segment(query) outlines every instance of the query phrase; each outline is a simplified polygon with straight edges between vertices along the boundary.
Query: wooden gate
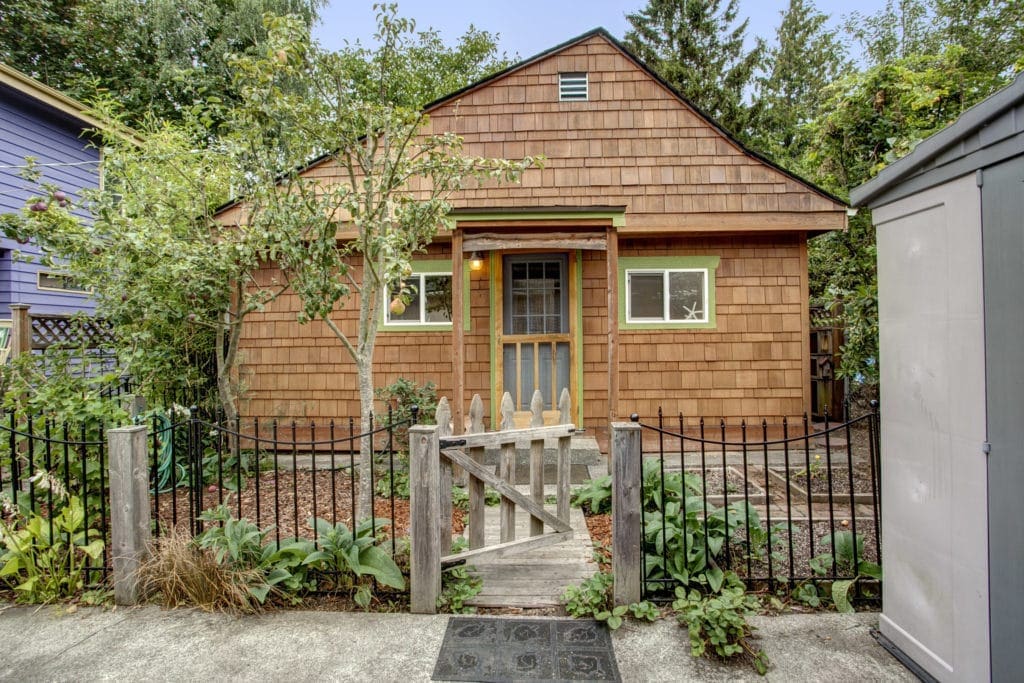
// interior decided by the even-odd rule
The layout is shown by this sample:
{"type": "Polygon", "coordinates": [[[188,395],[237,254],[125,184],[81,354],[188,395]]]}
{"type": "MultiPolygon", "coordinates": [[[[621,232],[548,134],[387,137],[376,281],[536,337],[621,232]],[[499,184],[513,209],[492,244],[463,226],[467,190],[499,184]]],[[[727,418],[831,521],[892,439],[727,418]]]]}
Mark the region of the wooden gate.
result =
{"type": "Polygon", "coordinates": [[[479,395],[474,396],[470,409],[471,426],[467,435],[451,436],[450,411],[446,398],[438,406],[438,426],[417,426],[410,429],[410,473],[411,611],[415,613],[435,613],[441,589],[441,572],[445,566],[470,560],[507,555],[572,539],[573,531],[569,523],[570,471],[570,439],[576,428],[571,422],[571,408],[568,390],[563,390],[559,403],[560,425],[543,427],[544,398],[536,391],[531,402],[531,428],[512,429],[514,408],[511,396],[506,392],[501,403],[502,431],[483,432],[483,405],[479,395]],[[468,533],[470,550],[449,555],[451,540],[451,491],[456,471],[468,481],[469,499],[468,533]],[[544,445],[546,439],[557,439],[556,501],[554,514],[544,508],[544,445]],[[499,510],[500,530],[499,543],[487,547],[484,535],[486,486],[493,488],[501,498],[499,510]],[[529,496],[515,488],[516,443],[529,441],[529,496]],[[530,514],[529,537],[516,539],[515,514],[517,505],[530,514]],[[500,450],[498,473],[494,474],[484,463],[485,451],[488,447],[500,450]]]}

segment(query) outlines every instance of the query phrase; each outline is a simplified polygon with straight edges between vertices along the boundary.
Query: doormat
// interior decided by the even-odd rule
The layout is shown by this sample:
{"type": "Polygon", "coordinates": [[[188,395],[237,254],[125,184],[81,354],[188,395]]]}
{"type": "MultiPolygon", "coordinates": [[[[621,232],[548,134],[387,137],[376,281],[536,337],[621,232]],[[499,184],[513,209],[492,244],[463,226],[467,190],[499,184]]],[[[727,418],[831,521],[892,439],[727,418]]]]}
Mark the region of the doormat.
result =
{"type": "Polygon", "coordinates": [[[477,681],[487,683],[514,681],[620,681],[610,636],[606,627],[593,620],[451,617],[431,680],[438,681],[477,681]]]}

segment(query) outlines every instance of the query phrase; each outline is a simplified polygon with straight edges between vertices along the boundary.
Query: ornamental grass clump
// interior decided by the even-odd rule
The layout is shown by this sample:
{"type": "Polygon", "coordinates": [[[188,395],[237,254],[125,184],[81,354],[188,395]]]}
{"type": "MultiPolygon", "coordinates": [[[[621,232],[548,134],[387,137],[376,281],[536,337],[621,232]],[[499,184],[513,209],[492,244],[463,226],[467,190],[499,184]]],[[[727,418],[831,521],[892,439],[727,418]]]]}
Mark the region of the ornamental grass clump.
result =
{"type": "Polygon", "coordinates": [[[168,608],[183,606],[197,607],[204,610],[234,613],[253,613],[261,610],[261,604],[252,597],[248,587],[260,578],[258,570],[241,570],[218,562],[212,550],[199,548],[187,533],[177,530],[172,530],[154,544],[149,558],[140,569],[141,588],[145,594],[156,598],[161,605],[168,608]]]}

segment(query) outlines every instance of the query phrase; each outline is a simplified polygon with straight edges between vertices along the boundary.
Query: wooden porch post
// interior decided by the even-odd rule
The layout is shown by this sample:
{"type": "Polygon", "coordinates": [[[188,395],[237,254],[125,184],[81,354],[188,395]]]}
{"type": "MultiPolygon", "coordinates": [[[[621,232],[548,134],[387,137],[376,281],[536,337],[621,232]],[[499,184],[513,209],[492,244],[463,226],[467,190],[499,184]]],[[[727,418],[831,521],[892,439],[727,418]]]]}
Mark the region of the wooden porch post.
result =
{"type": "Polygon", "coordinates": [[[608,357],[607,361],[608,383],[608,404],[609,408],[608,423],[613,423],[618,417],[619,369],[618,303],[619,299],[618,282],[618,234],[614,226],[607,228],[606,272],[608,293],[608,357]]]}
{"type": "Polygon", "coordinates": [[[457,226],[452,235],[452,347],[453,404],[452,408],[453,426],[453,434],[458,435],[464,433],[464,410],[463,405],[465,389],[464,362],[464,314],[462,302],[465,295],[463,291],[464,264],[463,251],[463,233],[457,226]]]}

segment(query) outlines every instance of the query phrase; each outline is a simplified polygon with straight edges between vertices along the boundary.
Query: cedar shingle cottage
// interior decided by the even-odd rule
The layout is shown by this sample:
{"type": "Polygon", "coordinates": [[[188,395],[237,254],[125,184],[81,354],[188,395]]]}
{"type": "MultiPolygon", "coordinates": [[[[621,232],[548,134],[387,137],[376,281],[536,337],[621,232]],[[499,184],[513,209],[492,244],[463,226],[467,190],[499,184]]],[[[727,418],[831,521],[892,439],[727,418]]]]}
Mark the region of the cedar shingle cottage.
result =
{"type": "MultiPolygon", "coordinates": [[[[488,413],[506,390],[524,412],[536,387],[552,408],[563,386],[571,392],[578,423],[603,431],[612,417],[665,412],[732,418],[795,415],[808,411],[810,378],[807,237],[846,226],[845,204],[744,148],[629,53],[602,28],[569,41],[428,106],[430,132],[452,131],[464,137],[467,155],[514,158],[542,154],[548,158],[544,168],[527,170],[520,183],[463,190],[453,197],[452,225],[412,264],[419,295],[401,316],[388,312],[378,338],[375,377],[378,387],[401,377],[437,383],[441,395],[464,395],[454,406],[457,424],[471,394],[481,393],[488,413]]],[[[285,295],[250,320],[244,342],[246,395],[241,404],[242,415],[327,418],[359,414],[354,365],[323,323],[297,325],[298,299],[285,295]]],[[[327,178],[338,171],[327,159],[304,171],[327,178]]],[[[337,313],[344,330],[355,330],[356,306],[337,313]]]]}

